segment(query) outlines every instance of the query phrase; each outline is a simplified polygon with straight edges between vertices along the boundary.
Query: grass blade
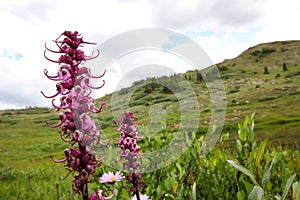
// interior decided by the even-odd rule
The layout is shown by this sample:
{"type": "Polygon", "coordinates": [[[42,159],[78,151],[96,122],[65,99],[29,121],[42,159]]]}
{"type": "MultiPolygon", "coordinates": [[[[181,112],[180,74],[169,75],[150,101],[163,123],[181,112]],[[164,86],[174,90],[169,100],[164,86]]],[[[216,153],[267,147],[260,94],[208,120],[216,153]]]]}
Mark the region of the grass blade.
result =
{"type": "Polygon", "coordinates": [[[238,170],[250,178],[253,183],[258,186],[259,185],[255,179],[255,177],[249,170],[237,163],[231,160],[228,160],[226,161],[238,170]]]}
{"type": "Polygon", "coordinates": [[[264,193],[263,189],[259,186],[254,186],[253,190],[251,192],[248,197],[248,200],[263,200],[264,198],[264,193]]]}
{"type": "Polygon", "coordinates": [[[262,182],[262,187],[264,188],[267,182],[270,180],[271,172],[274,162],[274,158],[272,158],[268,163],[266,169],[266,171],[263,177],[262,182]]]}
{"type": "Polygon", "coordinates": [[[266,139],[262,142],[261,142],[260,146],[259,146],[255,161],[255,167],[259,167],[259,164],[263,156],[266,146],[268,142],[268,139],[266,139]]]}
{"type": "Polygon", "coordinates": [[[289,178],[287,181],[283,195],[281,199],[282,200],[284,200],[286,197],[293,182],[296,176],[296,174],[295,174],[290,177],[289,178]]]}
{"type": "Polygon", "coordinates": [[[196,183],[195,181],[192,187],[192,198],[193,200],[197,200],[196,193],[196,183]]]}

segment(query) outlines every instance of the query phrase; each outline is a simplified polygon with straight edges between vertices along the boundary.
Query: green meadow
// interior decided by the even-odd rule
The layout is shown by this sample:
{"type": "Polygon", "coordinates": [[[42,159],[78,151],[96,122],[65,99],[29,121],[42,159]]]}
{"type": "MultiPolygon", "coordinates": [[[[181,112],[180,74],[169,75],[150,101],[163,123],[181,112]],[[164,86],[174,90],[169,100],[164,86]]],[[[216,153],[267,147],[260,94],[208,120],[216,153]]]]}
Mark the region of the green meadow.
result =
{"type": "MultiPolygon", "coordinates": [[[[98,104],[106,101],[106,106],[103,112],[97,115],[97,119],[102,128],[102,132],[109,137],[119,137],[114,120],[113,112],[122,112],[121,104],[112,103],[111,99],[114,95],[118,96],[120,101],[127,98],[128,94],[132,94],[128,103],[130,109],[138,119],[140,126],[140,134],[146,137],[139,141],[143,151],[152,151],[168,144],[173,134],[178,131],[181,122],[180,103],[177,98],[165,85],[179,89],[188,81],[195,93],[199,104],[199,128],[187,138],[192,144],[177,161],[163,169],[143,175],[145,184],[144,192],[154,199],[247,199],[255,185],[263,189],[263,195],[265,199],[275,199],[275,196],[290,199],[300,199],[292,191],[300,191],[299,186],[293,183],[299,182],[300,162],[299,154],[300,142],[300,41],[284,41],[257,45],[246,50],[236,57],[217,64],[225,88],[226,96],[223,100],[226,104],[226,116],[220,142],[216,146],[211,153],[204,157],[199,156],[199,145],[203,143],[203,138],[208,130],[213,109],[210,100],[207,84],[202,77],[210,73],[209,68],[202,71],[193,70],[182,74],[175,74],[170,77],[149,78],[135,82],[132,86],[121,90],[97,100],[98,104]],[[254,112],[255,140],[243,139],[237,132],[243,128],[241,124],[248,126],[247,116],[251,116],[254,112]],[[164,111],[165,126],[162,128],[161,122],[148,117],[160,111],[164,111]],[[289,188],[285,191],[289,178],[296,174],[289,188]],[[226,160],[233,160],[245,168],[240,168],[226,160]],[[255,176],[255,182],[252,176],[244,172],[246,168],[255,176]],[[252,164],[260,154],[259,161],[259,166],[252,164]],[[268,169],[273,169],[264,180],[268,169]],[[265,139],[269,140],[263,148],[265,139]]],[[[62,164],[56,164],[51,161],[50,155],[58,159],[63,158],[63,151],[68,145],[60,140],[60,129],[51,129],[44,123],[55,124],[59,122],[58,113],[50,108],[34,108],[0,111],[0,199],[78,199],[77,195],[73,194],[71,186],[71,177],[62,180],[67,173],[62,164]]],[[[129,195],[126,191],[126,185],[118,185],[118,189],[115,199],[123,199],[129,195]]],[[[90,185],[90,193],[100,185],[95,182],[90,185]]],[[[95,175],[99,175],[107,167],[103,166],[95,175]]],[[[247,134],[252,134],[251,130],[247,130],[247,134]]],[[[197,116],[188,116],[192,118],[197,116]]]]}

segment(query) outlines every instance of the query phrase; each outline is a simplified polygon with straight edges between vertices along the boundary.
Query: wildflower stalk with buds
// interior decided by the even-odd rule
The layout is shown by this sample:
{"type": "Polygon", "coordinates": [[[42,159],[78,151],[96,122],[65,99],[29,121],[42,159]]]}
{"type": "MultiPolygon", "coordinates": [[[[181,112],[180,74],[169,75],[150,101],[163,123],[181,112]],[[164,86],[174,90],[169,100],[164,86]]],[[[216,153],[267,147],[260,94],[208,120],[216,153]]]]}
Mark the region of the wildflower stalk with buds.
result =
{"type": "Polygon", "coordinates": [[[47,96],[42,92],[43,96],[52,99],[52,106],[58,111],[63,110],[59,115],[60,121],[57,125],[46,124],[52,128],[61,128],[61,132],[60,136],[63,141],[68,143],[73,147],[65,148],[64,153],[65,157],[61,160],[56,160],[51,157],[54,162],[59,163],[64,163],[69,171],[66,177],[72,172],[74,176],[73,185],[73,189],[81,195],[84,200],[88,199],[88,182],[90,175],[94,173],[95,169],[102,161],[96,158],[94,150],[95,145],[106,145],[101,142],[100,135],[95,123],[92,119],[91,115],[102,111],[105,104],[101,104],[99,108],[95,106],[93,98],[91,96],[91,89],[99,89],[103,87],[104,83],[98,87],[95,87],[90,84],[90,78],[101,78],[104,74],[97,77],[92,75],[89,69],[81,65],[86,61],[97,57],[99,53],[95,56],[88,57],[79,48],[86,44],[96,44],[84,41],[78,32],[65,31],[54,41],[58,49],[57,51],[49,49],[45,44],[46,49],[44,54],[46,59],[52,62],[57,63],[60,67],[56,75],[49,75],[47,70],[44,70],[44,73],[49,80],[57,81],[55,95],[47,96]],[[60,55],[57,60],[53,60],[45,56],[47,52],[55,53],[60,55]],[[60,97],[60,105],[55,104],[55,97],[60,97]]]}
{"type": "MultiPolygon", "coordinates": [[[[118,126],[119,124],[120,137],[117,143],[117,144],[121,149],[120,157],[120,161],[124,160],[123,164],[123,168],[128,171],[129,171],[129,175],[126,176],[126,180],[131,184],[131,186],[130,190],[137,200],[141,199],[139,191],[139,187],[140,187],[142,183],[140,177],[140,173],[137,169],[142,165],[138,162],[138,158],[140,155],[140,148],[137,144],[137,140],[139,139],[138,133],[137,124],[135,121],[133,113],[128,111],[129,112],[124,112],[120,121],[117,121],[118,126]]],[[[143,199],[145,199],[146,195],[143,195],[143,199]]]]}

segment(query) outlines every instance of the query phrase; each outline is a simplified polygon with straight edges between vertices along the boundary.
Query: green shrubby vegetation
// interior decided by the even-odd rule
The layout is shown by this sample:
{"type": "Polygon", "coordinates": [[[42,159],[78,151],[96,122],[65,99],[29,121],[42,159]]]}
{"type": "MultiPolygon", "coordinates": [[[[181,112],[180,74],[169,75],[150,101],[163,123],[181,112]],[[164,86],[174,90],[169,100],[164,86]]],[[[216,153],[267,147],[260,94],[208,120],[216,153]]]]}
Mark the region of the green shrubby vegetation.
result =
{"type": "MultiPolygon", "coordinates": [[[[217,146],[207,155],[201,154],[201,148],[204,143],[204,135],[199,135],[194,132],[186,135],[185,139],[192,143],[187,149],[183,149],[183,154],[179,159],[167,166],[152,172],[142,174],[142,180],[144,184],[142,193],[145,193],[153,199],[249,199],[300,199],[299,175],[300,169],[300,156],[299,151],[284,148],[278,145],[274,146],[269,144],[267,139],[260,142],[256,141],[253,116],[247,117],[244,122],[239,122],[235,132],[230,134],[237,135],[234,149],[230,148],[226,142],[230,133],[223,133],[217,146]]],[[[14,170],[10,167],[5,165],[5,163],[1,163],[1,190],[0,199],[78,199],[71,191],[70,180],[59,180],[66,173],[61,166],[50,162],[42,167],[25,170],[14,170]]],[[[160,132],[154,139],[149,136],[144,138],[141,143],[142,148],[144,152],[154,151],[161,148],[169,143],[173,138],[164,125],[160,132]]],[[[114,199],[123,199],[128,195],[128,186],[125,182],[116,184],[117,193],[114,199]]],[[[97,177],[110,168],[103,165],[97,170],[96,177],[97,177]]],[[[141,127],[142,133],[147,135],[147,129],[141,127]]],[[[97,189],[97,183],[93,183],[90,188],[97,189]]]]}

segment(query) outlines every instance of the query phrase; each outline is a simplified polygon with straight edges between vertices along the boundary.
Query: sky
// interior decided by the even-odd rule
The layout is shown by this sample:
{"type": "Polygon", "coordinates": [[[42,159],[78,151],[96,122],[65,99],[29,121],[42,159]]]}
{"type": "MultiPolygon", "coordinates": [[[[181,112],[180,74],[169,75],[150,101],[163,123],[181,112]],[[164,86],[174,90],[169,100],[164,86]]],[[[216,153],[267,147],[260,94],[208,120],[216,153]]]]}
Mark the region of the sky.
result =
{"type": "MultiPolygon", "coordinates": [[[[55,93],[55,84],[45,78],[43,72],[44,68],[56,74],[58,67],[48,62],[43,56],[45,43],[49,44],[65,30],[77,31],[83,35],[85,40],[100,43],[104,43],[117,35],[133,30],[146,28],[167,29],[185,35],[201,46],[211,59],[213,63],[218,63],[226,59],[234,58],[250,47],[261,43],[285,40],[300,40],[300,28],[299,24],[300,14],[300,0],[294,0],[212,0],[208,1],[200,0],[89,0],[82,1],[60,0],[45,1],[41,0],[10,0],[0,2],[0,23],[1,27],[0,38],[0,109],[16,109],[31,106],[50,106],[49,101],[42,97],[40,90],[50,95],[55,93]]],[[[110,68],[105,76],[106,84],[100,96],[116,90],[120,77],[129,72],[127,66],[147,66],[151,64],[160,65],[170,65],[174,67],[183,66],[175,71],[182,72],[189,69],[189,65],[176,56],[146,50],[139,52],[135,52],[124,56],[110,68]]],[[[92,47],[86,47],[86,51],[92,51],[92,47]]],[[[158,75],[154,69],[152,76],[158,75]]],[[[136,70],[142,73],[144,70],[136,70]]],[[[140,74],[140,78],[145,76],[140,74]]]]}

